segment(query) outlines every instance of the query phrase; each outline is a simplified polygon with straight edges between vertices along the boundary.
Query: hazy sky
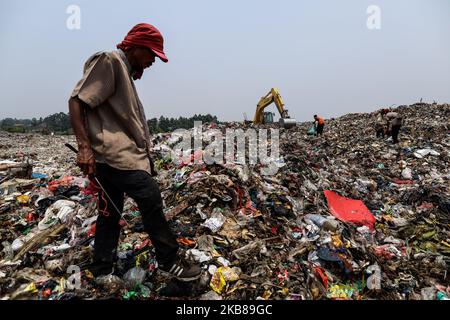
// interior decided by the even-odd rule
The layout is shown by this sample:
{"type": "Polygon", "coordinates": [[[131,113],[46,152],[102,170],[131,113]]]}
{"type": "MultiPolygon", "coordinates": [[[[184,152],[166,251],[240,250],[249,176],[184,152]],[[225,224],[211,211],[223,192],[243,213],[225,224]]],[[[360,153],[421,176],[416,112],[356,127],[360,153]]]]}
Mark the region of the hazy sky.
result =
{"type": "Polygon", "coordinates": [[[306,0],[233,0],[221,1],[205,0],[131,1],[82,0],[4,1],[0,3],[0,118],[10,117],[27,118],[45,116],[59,111],[68,112],[67,101],[70,93],[81,76],[84,62],[94,52],[114,49],[133,25],[143,21],[157,26],[165,37],[165,48],[170,63],[165,64],[158,60],[136,84],[148,118],[163,116],[176,117],[204,113],[216,114],[221,120],[242,120],[244,111],[251,119],[258,101],[272,87],[278,87],[292,116],[302,121],[310,119],[315,112],[328,118],[351,112],[372,111],[381,106],[411,104],[422,98],[427,101],[450,102],[450,0],[306,0]],[[78,5],[81,10],[81,30],[71,30],[65,25],[69,15],[66,11],[69,5],[78,5]],[[381,30],[369,30],[367,26],[367,7],[376,4],[381,10],[381,30]]]}

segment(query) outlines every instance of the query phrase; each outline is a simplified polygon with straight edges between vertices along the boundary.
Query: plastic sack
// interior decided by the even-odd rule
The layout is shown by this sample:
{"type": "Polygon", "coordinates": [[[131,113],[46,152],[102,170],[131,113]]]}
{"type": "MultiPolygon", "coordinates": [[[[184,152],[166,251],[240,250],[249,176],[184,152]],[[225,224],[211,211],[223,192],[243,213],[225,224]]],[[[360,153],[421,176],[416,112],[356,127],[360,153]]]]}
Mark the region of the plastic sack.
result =
{"type": "Polygon", "coordinates": [[[48,208],[45,213],[45,217],[39,222],[38,227],[39,230],[44,230],[54,225],[60,221],[65,224],[75,213],[74,209],[76,205],[73,201],[63,200],[58,200],[48,208]]]}
{"type": "Polygon", "coordinates": [[[308,130],[307,134],[310,135],[315,135],[317,131],[316,126],[314,125],[308,130]]]}
{"type": "Polygon", "coordinates": [[[134,289],[139,285],[143,283],[146,277],[146,271],[140,267],[135,267],[127,271],[123,278],[126,288],[130,290],[134,289]]]}

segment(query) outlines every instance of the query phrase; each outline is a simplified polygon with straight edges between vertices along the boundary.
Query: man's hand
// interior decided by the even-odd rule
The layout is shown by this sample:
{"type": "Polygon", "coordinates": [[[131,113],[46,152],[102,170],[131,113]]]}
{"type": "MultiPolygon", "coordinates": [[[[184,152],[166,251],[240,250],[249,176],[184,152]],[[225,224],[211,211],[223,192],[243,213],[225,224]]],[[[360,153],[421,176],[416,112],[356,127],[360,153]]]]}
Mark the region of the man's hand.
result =
{"type": "Polygon", "coordinates": [[[87,106],[81,100],[76,97],[72,97],[69,101],[69,111],[71,122],[72,127],[77,140],[78,145],[77,164],[85,175],[91,175],[95,173],[95,160],[94,155],[88,136],[87,131],[85,127],[85,114],[84,110],[87,106]]]}
{"type": "Polygon", "coordinates": [[[84,174],[89,176],[95,173],[95,161],[94,154],[91,148],[89,147],[80,147],[77,156],[77,164],[80,168],[84,174]]]}

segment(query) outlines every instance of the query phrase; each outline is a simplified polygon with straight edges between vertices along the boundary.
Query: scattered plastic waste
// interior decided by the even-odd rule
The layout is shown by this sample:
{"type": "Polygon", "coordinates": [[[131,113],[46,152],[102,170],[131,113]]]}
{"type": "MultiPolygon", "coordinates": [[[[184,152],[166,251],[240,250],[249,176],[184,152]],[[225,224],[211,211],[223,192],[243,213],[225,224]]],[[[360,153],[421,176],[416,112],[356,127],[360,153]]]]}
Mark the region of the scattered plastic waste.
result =
{"type": "MultiPolygon", "coordinates": [[[[153,136],[151,153],[158,172],[157,180],[162,191],[166,218],[187,258],[200,264],[203,269],[201,279],[190,283],[181,283],[158,272],[155,249],[142,224],[138,206],[129,198],[125,198],[114,274],[96,278],[87,269],[92,259],[97,217],[97,190],[76,166],[75,155],[64,147],[65,143],[75,144],[73,136],[0,133],[0,299],[142,299],[179,298],[212,300],[313,299],[389,299],[448,300],[450,295],[449,259],[450,255],[450,186],[448,124],[450,105],[417,105],[396,108],[405,120],[397,146],[387,139],[378,139],[372,126],[377,120],[377,113],[350,114],[327,121],[323,136],[317,138],[311,130],[311,122],[298,124],[295,128],[280,131],[280,156],[270,159],[276,169],[272,174],[264,174],[266,164],[234,163],[217,164],[193,163],[187,160],[201,160],[204,152],[197,152],[180,161],[172,152],[172,147],[181,140],[178,134],[164,133],[153,136]],[[83,289],[76,289],[78,281],[83,289]]],[[[217,130],[246,129],[243,123],[216,124],[217,130]]]]}

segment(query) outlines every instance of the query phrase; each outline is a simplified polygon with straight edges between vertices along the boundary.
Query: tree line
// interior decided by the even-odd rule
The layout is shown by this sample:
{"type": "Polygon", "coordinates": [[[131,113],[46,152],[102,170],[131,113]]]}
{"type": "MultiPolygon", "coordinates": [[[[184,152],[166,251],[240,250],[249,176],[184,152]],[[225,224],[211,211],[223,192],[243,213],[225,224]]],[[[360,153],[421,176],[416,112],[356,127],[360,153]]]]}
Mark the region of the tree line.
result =
{"type": "MultiPolygon", "coordinates": [[[[11,118],[6,118],[0,121],[0,129],[4,131],[22,133],[33,132],[45,134],[55,133],[56,134],[73,134],[69,116],[67,113],[59,112],[44,118],[21,119],[11,118]]],[[[158,118],[152,118],[147,121],[150,133],[154,134],[164,132],[170,132],[177,129],[188,129],[194,127],[194,121],[201,121],[204,123],[219,123],[217,117],[209,114],[204,115],[196,114],[192,117],[188,118],[186,117],[170,118],[162,116],[158,118]]]]}
{"type": "Polygon", "coordinates": [[[194,127],[194,121],[200,121],[203,123],[219,123],[217,117],[209,114],[204,115],[196,114],[192,117],[188,118],[184,117],[172,118],[167,118],[162,115],[159,119],[155,118],[150,119],[147,121],[150,133],[154,133],[169,132],[173,131],[177,129],[189,129],[194,127]]]}
{"type": "Polygon", "coordinates": [[[0,121],[0,129],[5,131],[12,132],[24,133],[29,132],[39,132],[44,134],[48,134],[52,132],[59,134],[71,134],[71,128],[70,119],[67,113],[60,112],[48,116],[44,118],[40,117],[39,119],[35,118],[30,119],[26,119],[6,118],[0,121]]]}

